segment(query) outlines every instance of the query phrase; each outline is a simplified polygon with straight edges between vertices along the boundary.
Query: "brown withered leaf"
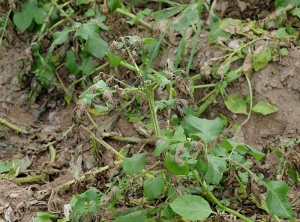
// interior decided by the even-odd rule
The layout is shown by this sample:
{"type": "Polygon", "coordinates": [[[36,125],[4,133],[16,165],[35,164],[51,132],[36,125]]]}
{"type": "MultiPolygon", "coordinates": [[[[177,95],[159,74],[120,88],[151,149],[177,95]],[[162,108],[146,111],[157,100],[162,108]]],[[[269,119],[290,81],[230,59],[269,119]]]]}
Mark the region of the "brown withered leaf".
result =
{"type": "Polygon", "coordinates": [[[251,77],[253,68],[252,63],[252,52],[249,46],[248,49],[248,53],[244,61],[243,66],[243,71],[245,75],[249,78],[251,77]]]}

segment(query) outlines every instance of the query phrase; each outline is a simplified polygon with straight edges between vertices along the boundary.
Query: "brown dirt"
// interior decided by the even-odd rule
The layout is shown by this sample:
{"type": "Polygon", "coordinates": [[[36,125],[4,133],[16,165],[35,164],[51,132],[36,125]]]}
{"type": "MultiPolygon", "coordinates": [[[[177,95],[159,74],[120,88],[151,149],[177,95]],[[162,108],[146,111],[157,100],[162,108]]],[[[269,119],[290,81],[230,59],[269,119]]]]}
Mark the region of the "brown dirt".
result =
{"type": "MultiPolygon", "coordinates": [[[[30,135],[22,135],[0,124],[0,161],[8,161],[19,157],[24,163],[19,175],[24,176],[45,173],[46,177],[43,182],[27,184],[17,184],[4,178],[0,179],[0,217],[9,221],[32,221],[37,212],[44,211],[57,212],[61,213],[63,205],[69,202],[72,195],[85,191],[88,186],[95,185],[102,189],[106,180],[119,172],[117,167],[94,178],[89,178],[83,183],[76,183],[72,189],[62,192],[57,196],[55,192],[50,196],[52,190],[74,179],[74,175],[88,172],[96,166],[112,165],[112,157],[110,153],[102,152],[102,159],[96,159],[92,153],[92,146],[89,139],[89,135],[74,124],[71,117],[75,105],[68,106],[64,101],[63,94],[60,90],[54,96],[50,93],[44,92],[39,96],[28,112],[25,108],[30,87],[20,88],[17,73],[21,71],[20,60],[26,58],[27,42],[12,32],[13,41],[11,46],[2,46],[0,50],[0,117],[29,131],[30,135]],[[48,146],[51,141],[57,152],[57,157],[55,163],[49,163],[50,156],[48,146]],[[63,137],[64,132],[68,133],[63,137]]],[[[243,134],[240,139],[267,154],[265,160],[256,166],[258,171],[262,172],[268,177],[276,177],[276,167],[280,166],[278,155],[271,153],[269,147],[276,146],[282,148],[284,143],[289,140],[299,140],[300,124],[300,61],[300,48],[296,47],[289,50],[289,55],[276,62],[272,62],[264,69],[254,74],[251,79],[254,101],[265,100],[278,107],[279,112],[266,116],[253,113],[249,121],[242,129],[243,134]]],[[[200,66],[208,59],[220,55],[220,50],[213,46],[209,46],[207,38],[207,32],[203,31],[199,45],[199,51],[195,58],[200,66]]],[[[209,108],[205,115],[212,118],[221,113],[229,118],[231,123],[242,123],[247,116],[231,114],[225,107],[220,98],[219,103],[209,108]]],[[[109,18],[114,22],[116,31],[112,36],[107,36],[108,41],[114,39],[120,34],[125,35],[137,34],[147,36],[148,34],[143,28],[131,29],[120,17],[116,20],[109,18]],[[119,23],[123,24],[120,30],[119,23]]],[[[113,130],[125,136],[139,136],[138,132],[122,115],[113,130]]],[[[245,79],[241,78],[227,88],[227,93],[238,92],[244,97],[250,92],[245,79]]],[[[288,195],[295,210],[296,218],[300,218],[299,199],[299,185],[293,185],[288,195]]],[[[300,170],[299,145],[290,149],[286,156],[296,169],[300,170]]],[[[164,56],[160,57],[155,63],[158,68],[164,68],[166,58],[170,58],[175,49],[170,46],[164,56]]],[[[130,148],[138,151],[145,149],[151,153],[153,146],[140,144],[129,144],[130,148]]],[[[108,139],[107,142],[118,150],[127,144],[108,139]]],[[[262,12],[275,10],[266,3],[262,12]]],[[[219,5],[225,16],[229,13],[219,5]]],[[[79,88],[77,93],[81,93],[83,89],[79,88]]],[[[154,160],[149,157],[148,164],[154,160]]],[[[200,96],[202,92],[198,92],[200,96]]]]}

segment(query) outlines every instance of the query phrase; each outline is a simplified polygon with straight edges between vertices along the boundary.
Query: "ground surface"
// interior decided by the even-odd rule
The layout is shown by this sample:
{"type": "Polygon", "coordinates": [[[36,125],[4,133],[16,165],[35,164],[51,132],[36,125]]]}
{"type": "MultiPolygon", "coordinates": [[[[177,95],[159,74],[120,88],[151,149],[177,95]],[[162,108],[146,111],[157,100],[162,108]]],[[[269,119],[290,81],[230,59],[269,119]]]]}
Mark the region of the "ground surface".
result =
{"type": "MultiPolygon", "coordinates": [[[[50,195],[49,191],[74,179],[73,175],[89,171],[96,161],[101,161],[105,165],[109,164],[109,154],[103,156],[103,160],[95,160],[92,154],[92,147],[88,137],[83,131],[78,129],[71,117],[76,104],[68,106],[64,101],[63,92],[56,90],[55,94],[44,92],[39,96],[29,110],[25,110],[30,87],[21,88],[16,74],[21,70],[20,60],[26,59],[27,39],[11,28],[10,33],[11,46],[2,45],[0,52],[0,117],[29,131],[28,135],[18,133],[0,124],[0,161],[6,161],[18,158],[22,161],[20,173],[24,178],[28,173],[45,174],[45,183],[18,184],[7,180],[0,180],[0,217],[4,219],[4,214],[11,207],[10,221],[32,221],[38,211],[60,212],[64,204],[69,202],[72,194],[82,192],[91,184],[95,184],[94,179],[98,180],[97,186],[100,188],[109,175],[101,175],[97,178],[89,179],[84,185],[79,184],[58,197],[54,195],[50,195]],[[57,157],[54,163],[49,164],[49,142],[53,142],[53,146],[57,152],[57,157]]],[[[269,153],[269,147],[275,144],[279,146],[292,139],[299,139],[300,125],[300,47],[294,47],[289,51],[289,55],[276,62],[271,62],[265,69],[253,74],[251,80],[254,98],[254,102],[265,100],[278,107],[279,112],[266,116],[253,114],[248,122],[242,129],[243,134],[239,139],[247,144],[251,145],[259,150],[264,150],[267,154],[265,160],[257,166],[257,170],[263,172],[266,177],[274,177],[279,158],[273,153],[269,153]]],[[[212,118],[221,113],[229,118],[231,123],[242,123],[246,117],[242,115],[236,115],[229,112],[220,99],[220,103],[214,105],[204,114],[207,118],[212,118]]],[[[200,63],[215,54],[219,53],[217,48],[208,44],[207,32],[203,30],[199,52],[196,56],[200,63]]],[[[122,115],[113,131],[117,131],[124,136],[139,136],[138,132],[122,115]]],[[[300,218],[300,210],[299,185],[293,185],[288,195],[294,210],[296,218],[300,218]]],[[[142,36],[149,34],[142,28],[131,28],[125,24],[123,30],[118,30],[118,23],[116,23],[114,35],[107,37],[112,39],[119,35],[130,35],[134,32],[142,36]]],[[[238,92],[245,97],[249,92],[245,79],[241,79],[228,87],[228,92],[238,92]]],[[[295,167],[300,171],[300,147],[293,146],[294,155],[288,158],[294,158],[295,167]]],[[[225,9],[223,4],[218,6],[224,15],[236,16],[241,12],[235,13],[234,8],[225,9]]],[[[269,11],[274,9],[267,4],[259,7],[260,13],[252,13],[260,16],[269,11]]],[[[134,149],[145,149],[151,152],[153,145],[131,144],[134,149]]],[[[106,141],[117,149],[128,144],[110,140],[106,141]]],[[[157,68],[163,68],[165,59],[163,55],[157,61],[157,68]]],[[[250,205],[247,210],[259,213],[255,206],[250,205]]],[[[172,52],[171,45],[167,50],[168,57],[172,52]]],[[[77,95],[82,92],[84,88],[78,87],[77,95]]],[[[114,20],[122,24],[123,19],[119,18],[114,20]]]]}

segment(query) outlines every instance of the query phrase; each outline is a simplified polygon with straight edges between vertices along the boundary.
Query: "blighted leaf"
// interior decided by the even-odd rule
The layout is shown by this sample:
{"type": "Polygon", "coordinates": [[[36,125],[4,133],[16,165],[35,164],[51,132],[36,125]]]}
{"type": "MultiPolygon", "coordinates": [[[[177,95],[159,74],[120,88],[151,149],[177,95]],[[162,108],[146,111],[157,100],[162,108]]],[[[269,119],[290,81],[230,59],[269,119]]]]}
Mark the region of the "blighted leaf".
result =
{"type": "Polygon", "coordinates": [[[267,115],[278,111],[278,108],[277,107],[272,105],[265,101],[260,101],[251,109],[255,112],[260,113],[264,115],[267,115]]]}
{"type": "Polygon", "coordinates": [[[214,156],[208,156],[208,166],[207,171],[205,175],[205,179],[208,183],[218,185],[221,179],[222,179],[223,173],[226,169],[226,161],[222,158],[214,156]]]}
{"type": "Polygon", "coordinates": [[[184,120],[183,122],[183,126],[189,136],[195,136],[202,139],[205,143],[209,143],[213,140],[219,137],[223,129],[223,124],[221,119],[219,118],[213,119],[215,120],[201,119],[192,115],[188,115],[184,120]]]}
{"type": "Polygon", "coordinates": [[[165,165],[167,169],[171,172],[176,175],[188,175],[189,171],[189,166],[187,162],[185,161],[184,161],[181,163],[177,163],[175,160],[174,156],[170,154],[167,154],[165,158],[165,165]]]}
{"type": "Polygon", "coordinates": [[[144,191],[145,196],[150,200],[152,200],[158,197],[163,193],[164,187],[164,179],[161,177],[163,176],[159,176],[155,178],[149,178],[144,181],[143,189],[144,191]]]}
{"type": "Polygon", "coordinates": [[[184,195],[176,198],[171,205],[172,210],[179,215],[184,218],[192,221],[201,220],[201,221],[207,218],[213,212],[210,207],[210,206],[206,200],[199,196],[191,195],[184,195]]]}
{"type": "Polygon", "coordinates": [[[289,191],[289,187],[286,183],[279,181],[271,181],[269,178],[265,183],[265,184],[267,188],[267,195],[266,202],[270,212],[278,216],[279,217],[286,218],[290,218],[294,217],[292,209],[287,197],[287,192],[289,191]]]}
{"type": "Polygon", "coordinates": [[[249,78],[251,77],[253,68],[252,63],[252,52],[250,48],[248,48],[248,53],[244,61],[243,66],[243,73],[249,78]]]}
{"type": "Polygon", "coordinates": [[[231,64],[230,62],[225,62],[221,64],[217,71],[217,73],[216,73],[218,77],[223,78],[223,76],[227,73],[230,68],[231,64]]]}
{"type": "Polygon", "coordinates": [[[244,99],[238,95],[236,94],[230,94],[225,101],[224,100],[226,106],[231,112],[236,113],[248,114],[247,109],[247,105],[244,99]]]}
{"type": "Polygon", "coordinates": [[[145,167],[146,163],[146,157],[147,153],[143,153],[139,154],[135,154],[130,158],[126,158],[123,163],[123,168],[124,172],[130,175],[133,175],[138,173],[145,167]]]}
{"type": "Polygon", "coordinates": [[[271,51],[266,45],[261,45],[254,51],[253,56],[253,67],[255,71],[258,71],[266,67],[269,62],[272,58],[271,51]]]}
{"type": "Polygon", "coordinates": [[[240,20],[229,18],[225,19],[220,22],[220,29],[231,34],[236,34],[240,32],[242,27],[242,21],[240,20]]]}
{"type": "Polygon", "coordinates": [[[226,38],[224,39],[229,39],[231,35],[231,34],[222,30],[219,26],[220,26],[220,22],[219,21],[215,23],[214,23],[210,26],[209,39],[209,43],[211,44],[216,43],[216,40],[221,37],[226,38]]]}
{"type": "Polygon", "coordinates": [[[86,40],[85,49],[93,55],[98,58],[101,59],[105,56],[108,45],[99,35],[99,26],[94,22],[89,22],[82,25],[81,26],[76,32],[75,35],[78,36],[79,36],[86,40]]]}

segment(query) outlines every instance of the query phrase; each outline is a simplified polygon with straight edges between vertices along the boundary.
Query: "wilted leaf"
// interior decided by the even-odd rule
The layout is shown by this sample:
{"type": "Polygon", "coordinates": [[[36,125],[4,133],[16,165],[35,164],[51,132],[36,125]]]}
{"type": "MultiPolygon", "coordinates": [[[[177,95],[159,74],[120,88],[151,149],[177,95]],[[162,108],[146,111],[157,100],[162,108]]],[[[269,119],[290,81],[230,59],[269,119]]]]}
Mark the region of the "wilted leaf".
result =
{"type": "Polygon", "coordinates": [[[185,161],[184,161],[181,163],[176,163],[173,155],[169,154],[167,154],[165,158],[165,165],[167,169],[171,172],[176,175],[188,175],[189,171],[189,166],[187,162],[185,161]]]}
{"type": "Polygon", "coordinates": [[[277,107],[272,105],[265,101],[260,101],[251,109],[255,112],[260,113],[264,115],[267,115],[278,111],[278,108],[277,107]]]}
{"type": "Polygon", "coordinates": [[[249,78],[251,77],[253,68],[252,63],[252,52],[250,48],[248,48],[248,53],[244,61],[243,66],[243,73],[249,78]]]}
{"type": "Polygon", "coordinates": [[[225,39],[229,39],[231,35],[231,34],[222,30],[219,26],[220,26],[220,22],[215,22],[217,23],[213,23],[210,27],[210,31],[211,30],[209,33],[209,43],[211,44],[215,43],[216,40],[220,37],[224,37],[225,39]]]}
{"type": "Polygon", "coordinates": [[[225,19],[220,22],[220,29],[231,34],[236,34],[240,32],[242,27],[242,21],[240,20],[229,18],[225,19]]]}
{"type": "Polygon", "coordinates": [[[258,71],[266,67],[269,62],[272,58],[271,51],[266,45],[261,45],[254,51],[253,56],[253,67],[255,71],[258,71]]]}
{"type": "Polygon", "coordinates": [[[79,36],[86,40],[85,49],[93,55],[98,58],[101,59],[105,56],[108,45],[99,35],[99,26],[94,22],[89,22],[82,25],[81,26],[76,32],[75,35],[78,36],[79,36]]]}
{"type": "Polygon", "coordinates": [[[248,114],[247,109],[247,105],[244,99],[238,95],[236,94],[230,94],[224,102],[226,106],[231,112],[236,113],[248,114]]]}
{"type": "Polygon", "coordinates": [[[190,195],[184,195],[176,198],[171,205],[171,207],[174,212],[178,214],[182,217],[186,219],[194,221],[199,220],[203,220],[207,218],[213,212],[210,207],[207,201],[201,197],[200,196],[190,195]]]}

